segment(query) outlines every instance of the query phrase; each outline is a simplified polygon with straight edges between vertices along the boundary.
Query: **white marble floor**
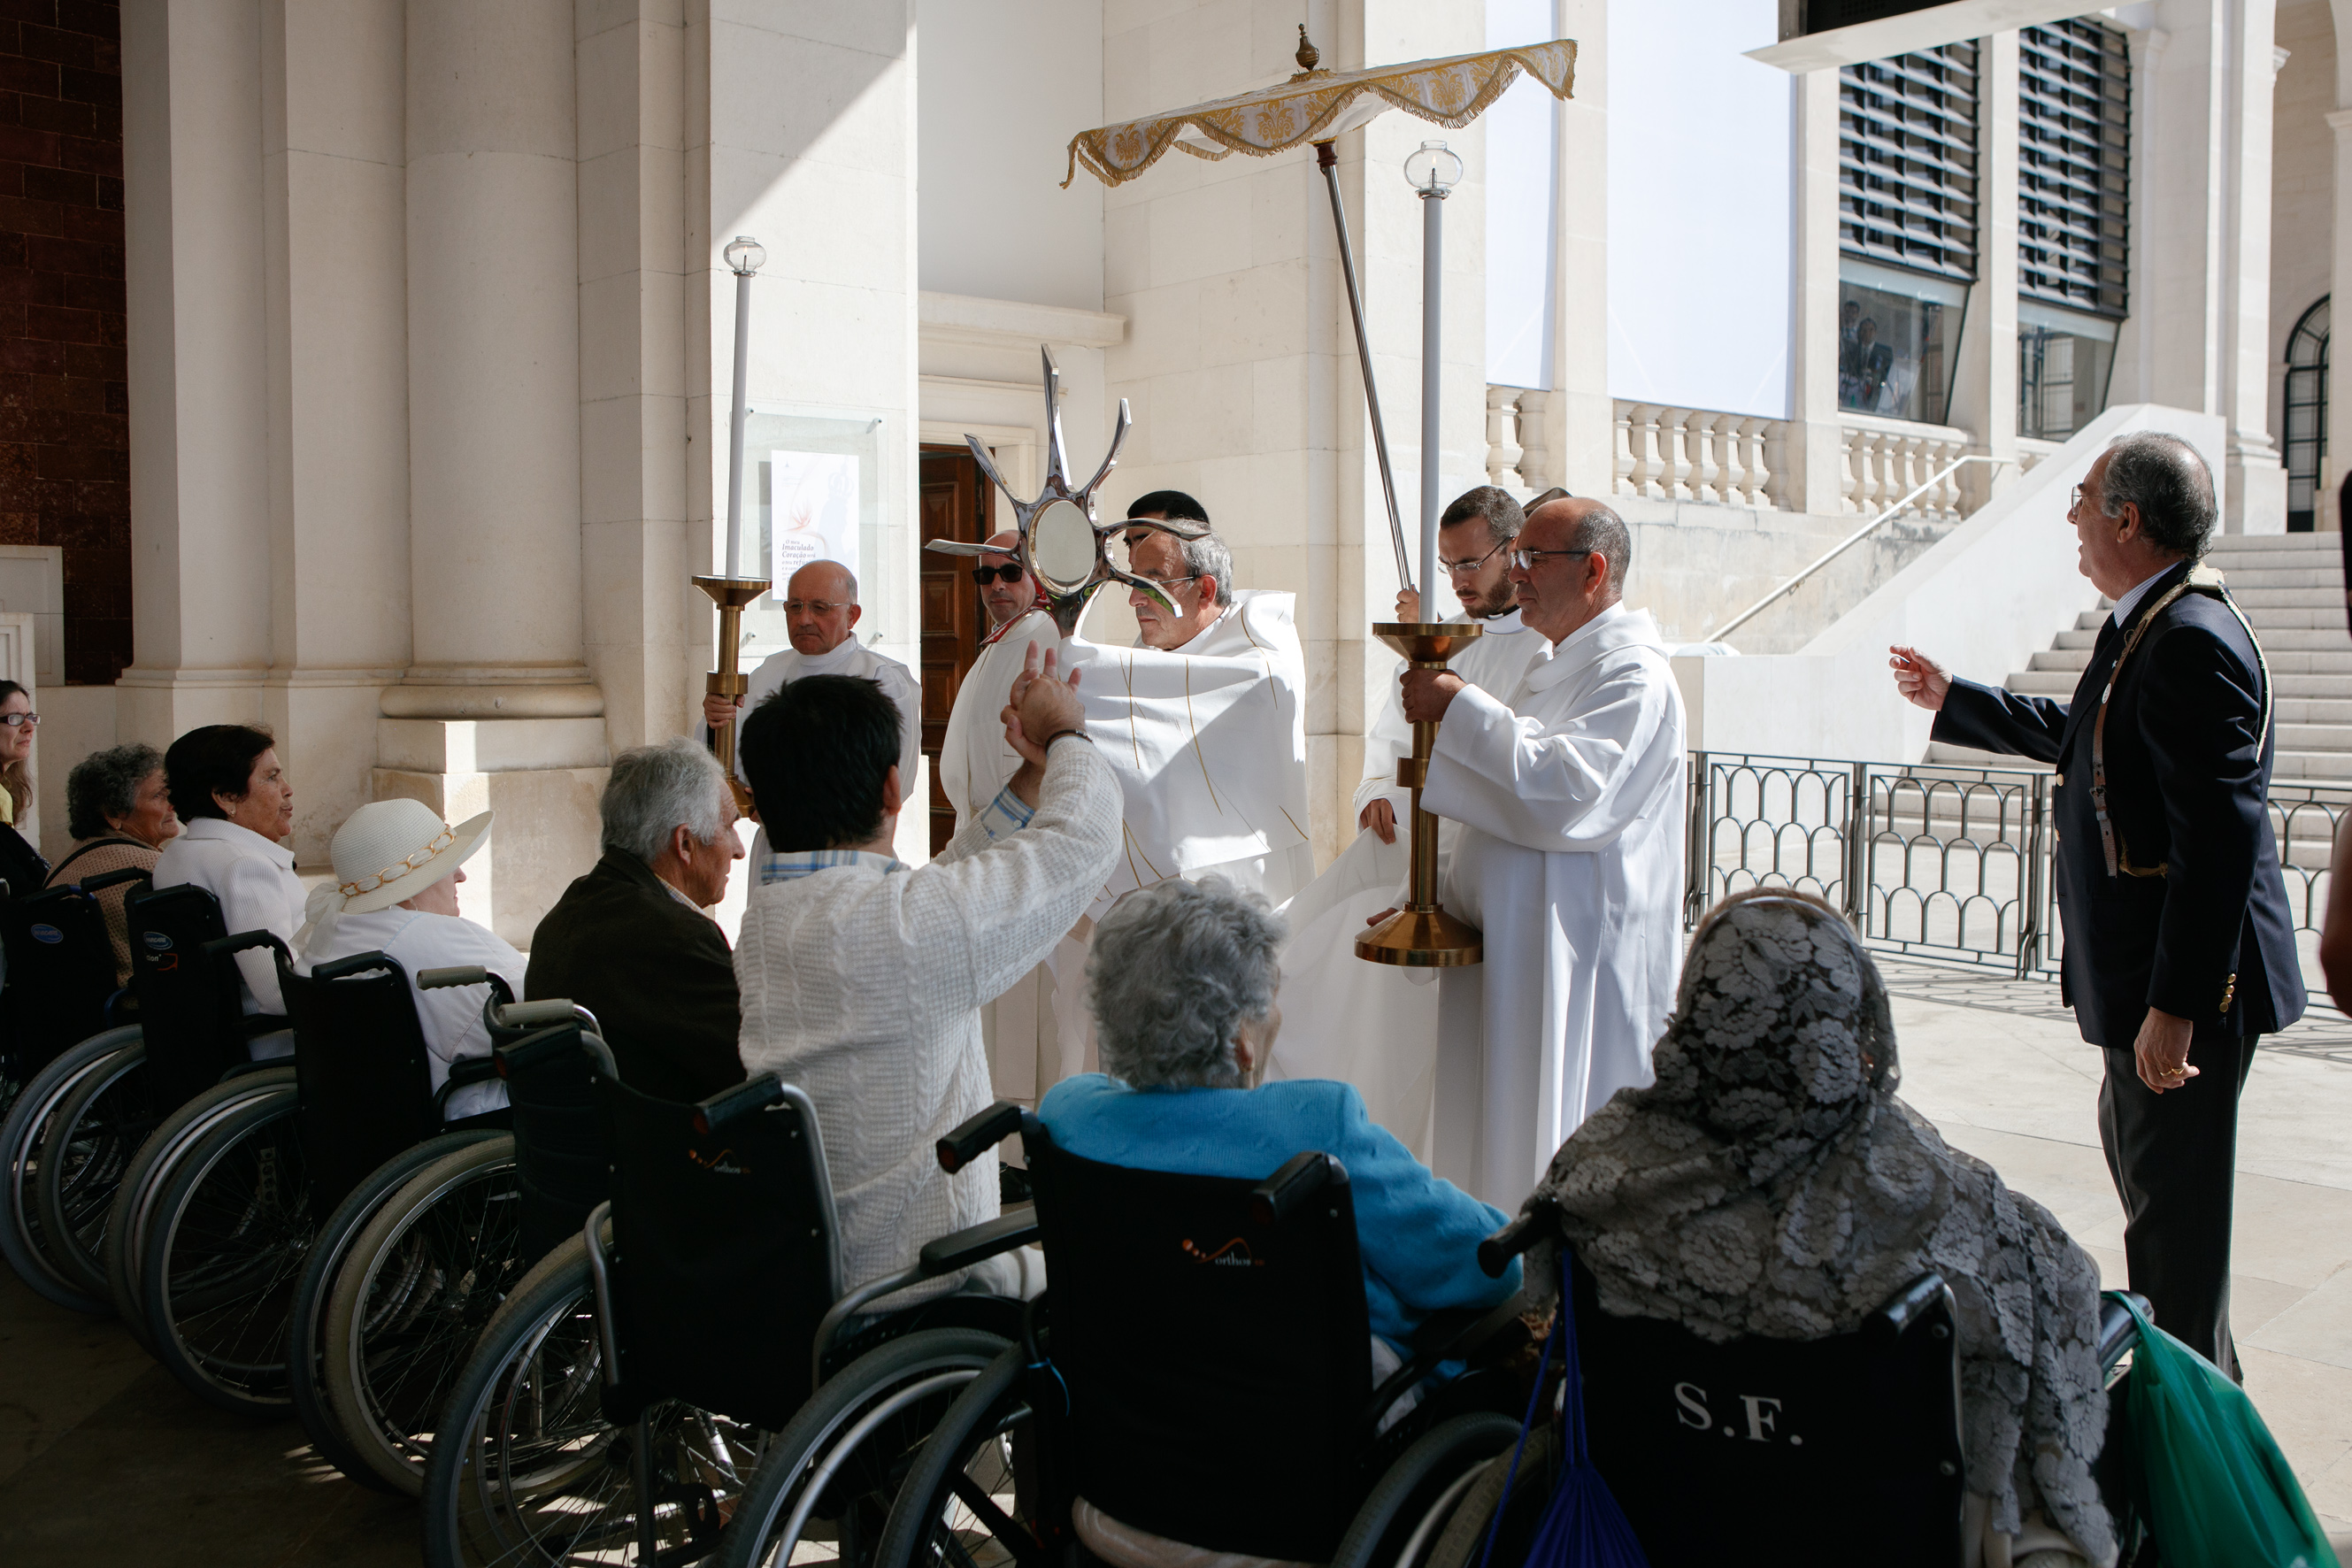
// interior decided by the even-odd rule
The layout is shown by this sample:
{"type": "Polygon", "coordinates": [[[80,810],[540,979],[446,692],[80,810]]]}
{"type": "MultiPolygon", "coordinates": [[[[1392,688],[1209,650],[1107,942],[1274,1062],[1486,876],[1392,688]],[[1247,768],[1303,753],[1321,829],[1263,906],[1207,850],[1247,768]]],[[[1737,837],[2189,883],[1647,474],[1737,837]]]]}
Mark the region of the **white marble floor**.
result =
{"type": "MultiPolygon", "coordinates": [[[[2258,1057],[2242,1101],[2231,1314],[2250,1392],[2343,1554],[2352,1553],[2352,1024],[2329,1012],[2284,1033],[2258,1057]]],[[[2058,1005],[2056,986],[1900,961],[1885,964],[1895,999],[1905,1099],[1933,1120],[1950,1142],[1991,1163],[2010,1184],[2044,1203],[2095,1257],[2109,1286],[2124,1284],[2123,1217],[2099,1145],[2095,1107],[2102,1061],[2058,1005]]]]}

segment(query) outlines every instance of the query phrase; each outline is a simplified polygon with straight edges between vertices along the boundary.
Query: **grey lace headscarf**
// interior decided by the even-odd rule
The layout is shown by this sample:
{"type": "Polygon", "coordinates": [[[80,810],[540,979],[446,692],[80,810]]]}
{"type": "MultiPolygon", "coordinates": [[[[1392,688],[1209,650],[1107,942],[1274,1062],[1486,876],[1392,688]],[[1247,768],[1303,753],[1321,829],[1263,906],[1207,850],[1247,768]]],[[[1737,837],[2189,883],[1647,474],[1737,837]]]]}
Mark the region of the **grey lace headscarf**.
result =
{"type": "MultiPolygon", "coordinates": [[[[2035,1503],[2095,1562],[2112,1562],[2115,1538],[2091,1470],[2105,1436],[2106,1405],[2096,1353],[2098,1284],[2093,1262],[2039,1203],[2008,1189],[1985,1163],[1953,1149],[1894,1092],[1899,1077],[1889,1003],[1876,967],[1845,922],[1823,903],[1778,891],[1726,902],[1702,925],[1686,959],[1675,1012],[1654,1052],[1654,1086],[1620,1093],[1563,1144],[1532,1198],[1559,1205],[1560,1233],[1596,1279],[1600,1307],[1612,1314],[1673,1321],[1712,1341],[1748,1335],[1801,1341],[1853,1331],[1884,1300],[1928,1268],[1940,1273],[1958,1299],[1967,1483],[1989,1500],[1991,1528],[2013,1534],[2035,1503]]],[[[1529,1278],[1558,1279],[1556,1255],[1546,1270],[1539,1253],[1529,1278]]]]}

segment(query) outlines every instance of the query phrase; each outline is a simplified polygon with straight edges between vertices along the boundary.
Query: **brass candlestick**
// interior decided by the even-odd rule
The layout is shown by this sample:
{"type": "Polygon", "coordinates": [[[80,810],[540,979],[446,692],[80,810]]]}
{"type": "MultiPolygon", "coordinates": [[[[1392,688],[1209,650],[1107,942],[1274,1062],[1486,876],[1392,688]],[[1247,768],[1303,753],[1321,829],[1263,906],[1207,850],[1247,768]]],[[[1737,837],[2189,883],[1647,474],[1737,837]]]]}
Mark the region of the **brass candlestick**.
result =
{"type": "MultiPolygon", "coordinates": [[[[1449,967],[1478,964],[1483,959],[1483,933],[1441,909],[1437,896],[1437,818],[1421,809],[1421,797],[1438,727],[1434,721],[1414,723],[1412,755],[1399,760],[1396,782],[1411,790],[1411,868],[1407,903],[1395,915],[1356,940],[1357,956],[1372,962],[1415,967],[1449,967]]],[[[1382,623],[1372,626],[1374,635],[1417,669],[1442,669],[1482,629],[1474,623],[1382,623]]]]}
{"type": "MultiPolygon", "coordinates": [[[[748,678],[739,670],[740,626],[742,610],[772,586],[768,579],[698,574],[691,580],[716,603],[719,614],[717,670],[706,675],[706,692],[738,700],[748,691],[748,678]]],[[[715,731],[716,753],[738,798],[739,809],[750,810],[748,795],[735,776],[734,763],[740,719],[715,731]]]]}

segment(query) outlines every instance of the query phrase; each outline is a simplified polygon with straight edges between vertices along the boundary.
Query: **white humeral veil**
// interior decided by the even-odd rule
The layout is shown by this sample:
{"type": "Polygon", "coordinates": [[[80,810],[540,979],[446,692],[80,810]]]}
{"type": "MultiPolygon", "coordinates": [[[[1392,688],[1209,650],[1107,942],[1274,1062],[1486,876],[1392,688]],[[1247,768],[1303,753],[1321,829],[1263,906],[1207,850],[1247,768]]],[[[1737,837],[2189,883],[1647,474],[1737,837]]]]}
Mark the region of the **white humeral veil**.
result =
{"type": "Polygon", "coordinates": [[[961,825],[983,809],[1019,766],[998,717],[1031,642],[1055,652],[1061,671],[1078,670],[1089,738],[1118,773],[1124,796],[1120,861],[1085,917],[1047,962],[987,1010],[997,1093],[1033,1103],[1055,1082],[1088,1068],[1093,1031],[1084,995],[1084,966],[1094,922],[1121,893],[1172,877],[1222,876],[1280,906],[1314,876],[1307,822],[1303,653],[1293,621],[1294,595],[1284,592],[1236,591],[1233,604],[1208,629],[1178,650],[1103,647],[1077,636],[1064,641],[1045,612],[1034,609],[1009,627],[981,656],[961,683],[940,752],[940,781],[961,825]]]}
{"type": "MultiPolygon", "coordinates": [[[[1267,1079],[1324,1079],[1348,1082],[1361,1094],[1369,1113],[1426,1163],[1431,1158],[1438,1010],[1435,972],[1371,963],[1356,956],[1353,945],[1370,918],[1396,902],[1408,869],[1410,795],[1394,784],[1396,762],[1411,751],[1411,728],[1402,716],[1400,682],[1395,677],[1367,741],[1364,776],[1354,795],[1357,816],[1372,798],[1391,799],[1398,825],[1396,843],[1385,844],[1370,830],[1360,831],[1338,858],[1285,910],[1291,933],[1283,953],[1282,1025],[1267,1066],[1267,1079]]],[[[1454,672],[1489,693],[1512,694],[1545,640],[1511,612],[1482,623],[1482,634],[1449,664],[1454,672]]]]}

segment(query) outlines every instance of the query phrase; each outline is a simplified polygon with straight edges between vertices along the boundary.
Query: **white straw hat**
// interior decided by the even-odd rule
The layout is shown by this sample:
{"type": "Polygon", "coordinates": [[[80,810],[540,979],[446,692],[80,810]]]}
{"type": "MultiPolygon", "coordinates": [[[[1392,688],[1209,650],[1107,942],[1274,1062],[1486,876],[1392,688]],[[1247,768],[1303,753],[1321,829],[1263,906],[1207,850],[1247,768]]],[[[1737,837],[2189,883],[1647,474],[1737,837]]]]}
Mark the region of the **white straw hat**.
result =
{"type": "Polygon", "coordinates": [[[484,842],[491,827],[492,814],[487,811],[453,828],[427,805],[410,798],[396,798],[362,805],[335,834],[331,847],[335,892],[342,897],[342,912],[365,913],[385,909],[414,897],[457,870],[484,842]]]}

